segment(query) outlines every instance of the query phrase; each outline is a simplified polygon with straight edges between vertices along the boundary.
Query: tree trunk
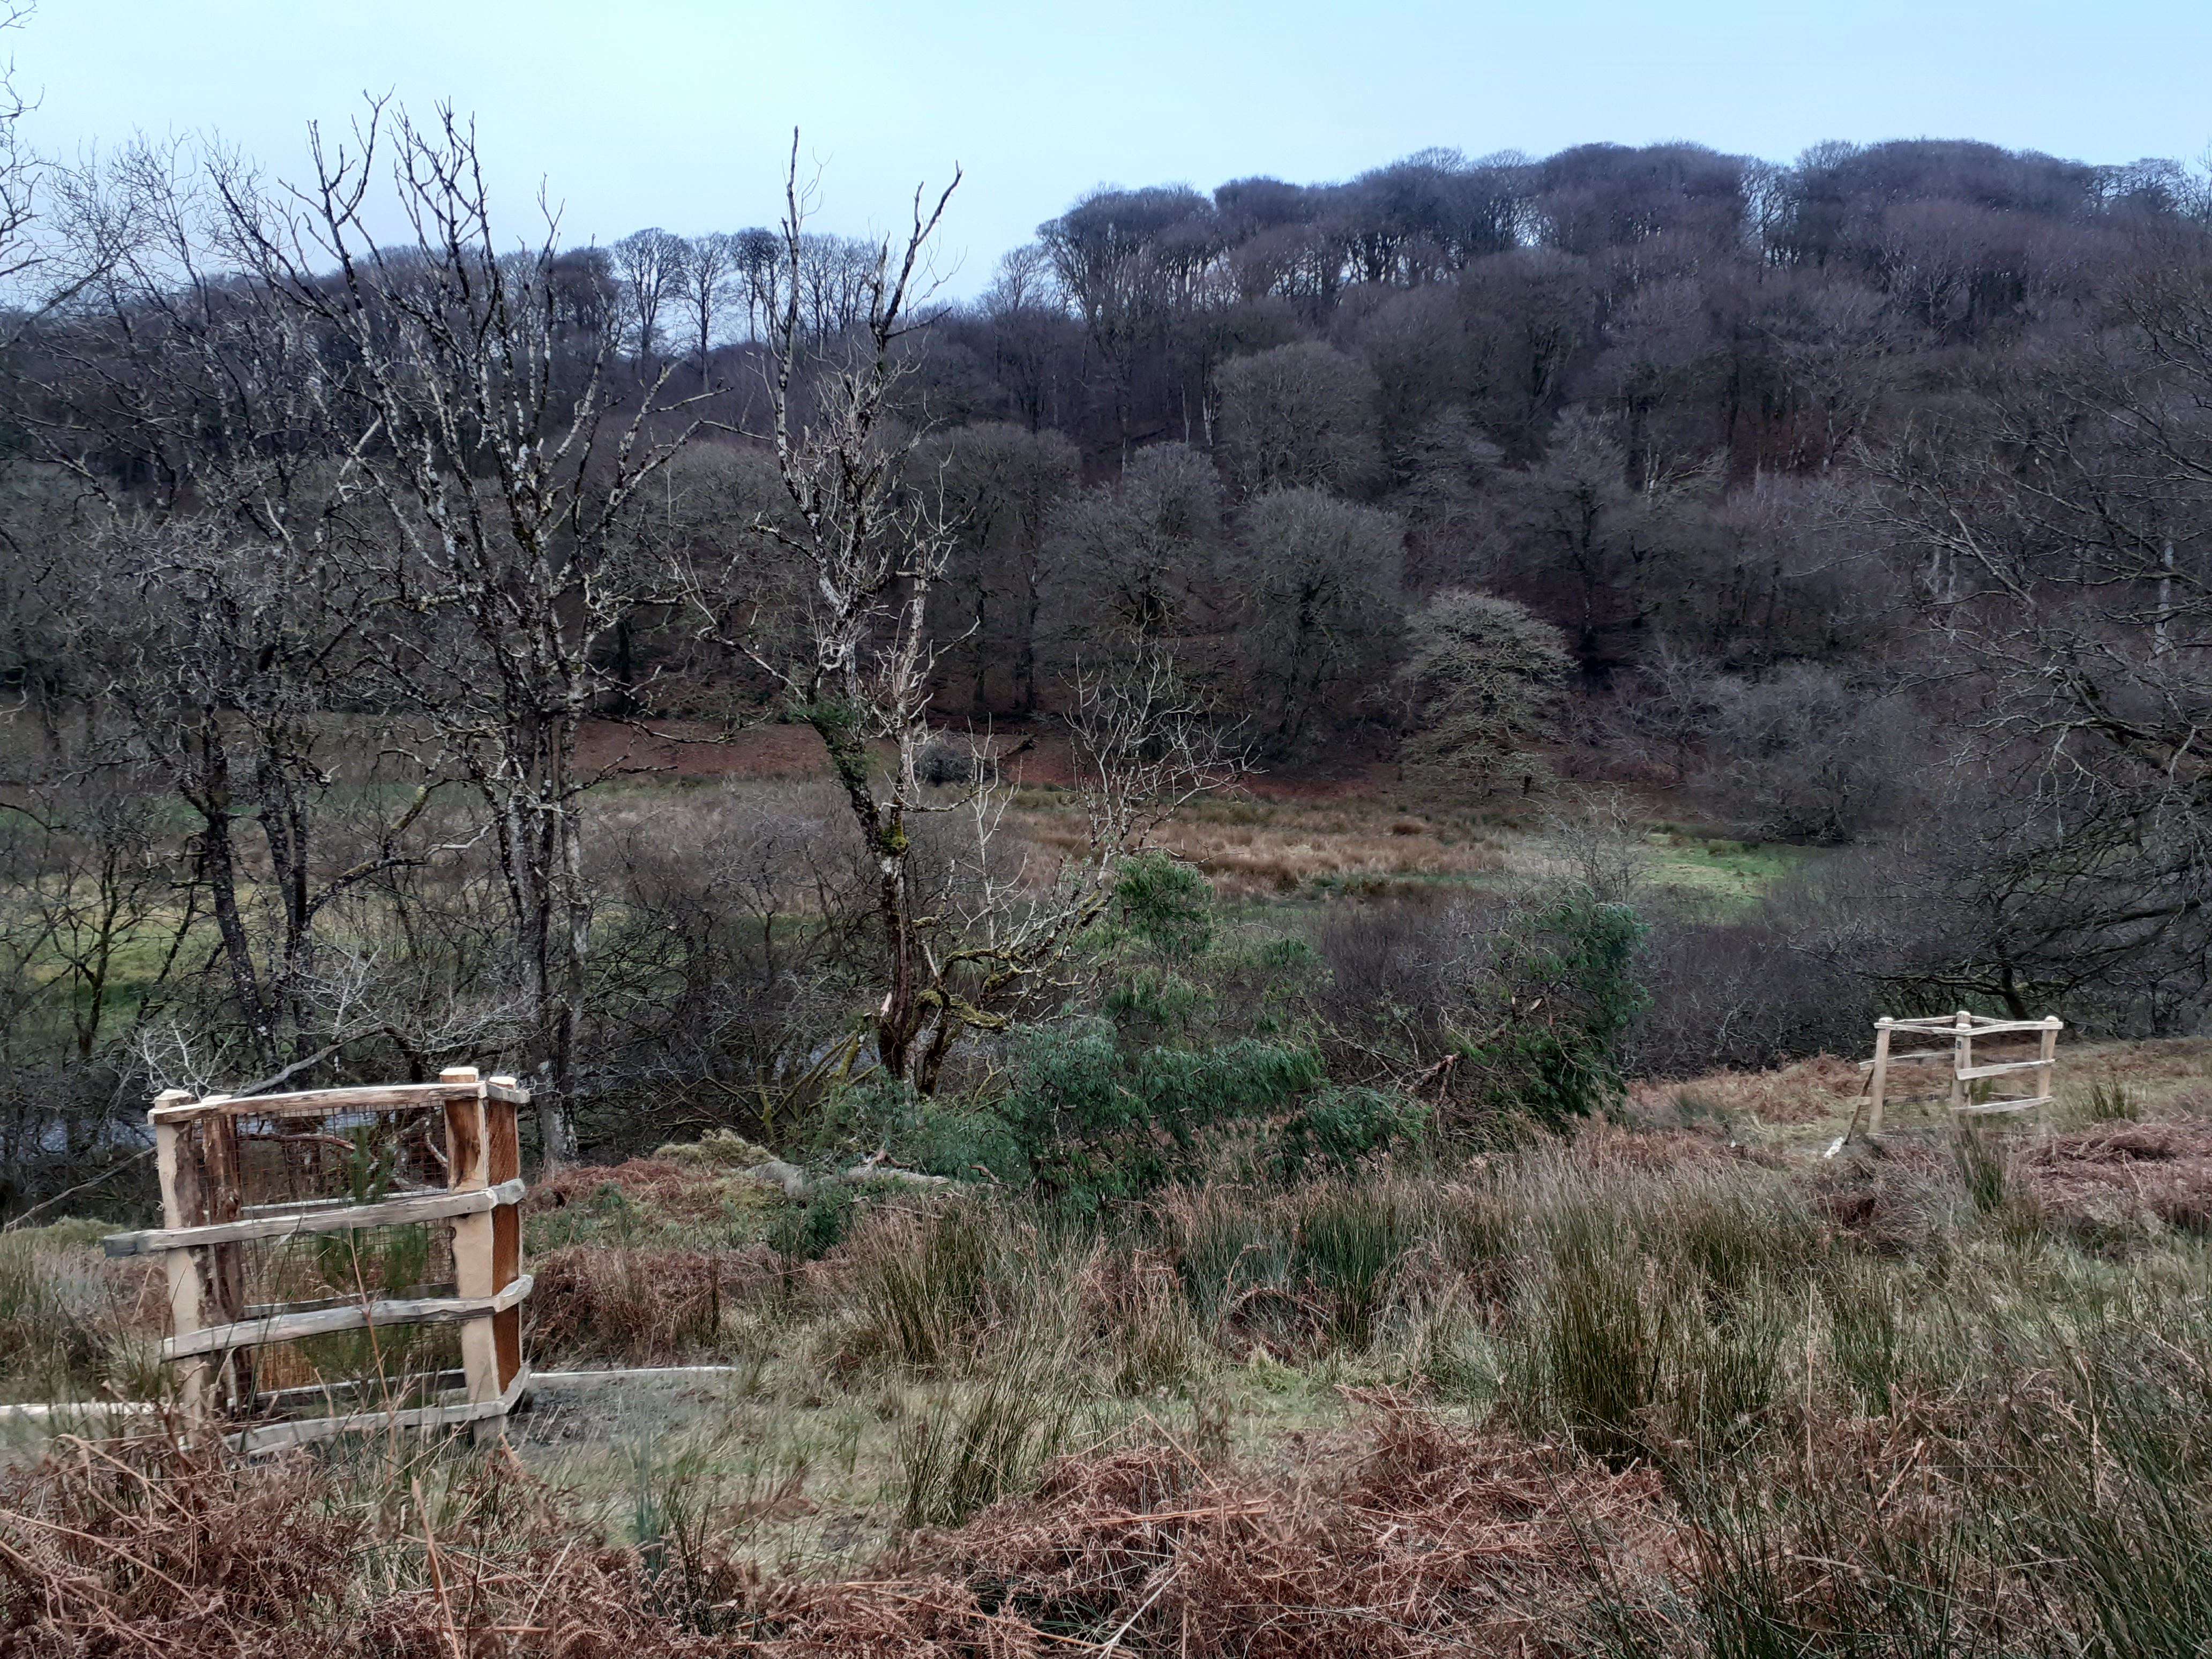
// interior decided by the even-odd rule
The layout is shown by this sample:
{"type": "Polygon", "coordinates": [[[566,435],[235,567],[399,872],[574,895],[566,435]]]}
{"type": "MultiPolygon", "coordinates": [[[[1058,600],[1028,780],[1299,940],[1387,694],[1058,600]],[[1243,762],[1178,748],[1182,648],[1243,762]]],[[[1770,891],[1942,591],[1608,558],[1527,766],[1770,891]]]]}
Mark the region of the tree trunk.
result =
{"type": "Polygon", "coordinates": [[[274,1034],[252,958],[250,941],[238,903],[236,851],[233,833],[228,751],[220,730],[210,715],[204,720],[196,735],[199,760],[198,787],[185,790],[186,798],[201,815],[200,864],[240,1015],[251,1034],[257,1060],[266,1063],[275,1058],[274,1034]]]}

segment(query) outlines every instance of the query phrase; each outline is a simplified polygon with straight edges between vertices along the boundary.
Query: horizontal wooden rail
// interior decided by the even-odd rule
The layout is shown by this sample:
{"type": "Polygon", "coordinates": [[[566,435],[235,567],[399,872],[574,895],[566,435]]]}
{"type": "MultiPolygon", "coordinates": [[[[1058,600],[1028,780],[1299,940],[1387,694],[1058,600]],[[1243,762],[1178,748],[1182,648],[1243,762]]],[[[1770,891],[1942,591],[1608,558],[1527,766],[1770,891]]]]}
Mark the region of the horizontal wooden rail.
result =
{"type": "Polygon", "coordinates": [[[343,1208],[312,1211],[173,1230],[153,1230],[107,1236],[102,1242],[107,1256],[122,1257],[173,1249],[394,1226],[485,1212],[503,1205],[519,1204],[526,1191],[526,1183],[518,1177],[494,1188],[410,1196],[343,1208]]]}
{"type": "Polygon", "coordinates": [[[2037,1059],[1996,1063],[1960,1069],[1955,1075],[1963,1082],[2054,1066],[2057,1061],[2037,1059]]]}
{"type": "Polygon", "coordinates": [[[2029,1097],[1964,1105],[1955,1109],[1962,1115],[1984,1115],[2014,1112],[2051,1103],[2055,1097],[2048,1094],[2029,1097]]]}
{"type": "Polygon", "coordinates": [[[432,1107],[458,1092],[475,1095],[477,1085],[458,1091],[453,1084],[431,1083],[326,1089],[238,1097],[220,1095],[152,1109],[148,1120],[156,1125],[181,1123],[212,1116],[286,1116],[432,1107]]]}
{"type": "Polygon", "coordinates": [[[164,1360],[374,1327],[455,1322],[500,1313],[517,1305],[531,1292],[533,1277],[525,1273],[491,1296],[390,1300],[267,1316],[206,1328],[165,1340],[161,1351],[164,1360]]]}
{"type": "Polygon", "coordinates": [[[150,1109],[148,1121],[154,1124],[176,1124],[216,1115],[292,1115],[396,1109],[434,1105],[454,1093],[474,1093],[479,1089],[491,1098],[519,1105],[530,1104],[531,1092],[503,1077],[479,1085],[456,1085],[447,1082],[342,1087],[244,1097],[215,1095],[150,1109]]]}
{"type": "MultiPolygon", "coordinates": [[[[1909,1054],[1891,1054],[1886,1056],[1887,1064],[1950,1064],[1954,1058],[1954,1051],[1949,1048],[1941,1050],[1918,1051],[1909,1054]]],[[[1875,1063],[1872,1059],[1857,1062],[1857,1068],[1863,1071],[1871,1070],[1875,1063]]]]}
{"type": "Polygon", "coordinates": [[[1954,1016],[1923,1019],[1888,1019],[1877,1023],[1895,1030],[1948,1036],[1967,1036],[1976,1039],[2012,1034],[2036,1033],[2063,1029],[2063,1022],[2055,1018],[2022,1021],[1977,1019],[1971,1026],[1958,1026],[1954,1016]]]}
{"type": "Polygon", "coordinates": [[[277,1423],[250,1430],[228,1438],[232,1449],[246,1455],[261,1455],[333,1437],[343,1433],[380,1429],[428,1429],[460,1426],[509,1414],[532,1381],[532,1372],[522,1367],[497,1399],[403,1410],[365,1410],[342,1416],[277,1423]]]}

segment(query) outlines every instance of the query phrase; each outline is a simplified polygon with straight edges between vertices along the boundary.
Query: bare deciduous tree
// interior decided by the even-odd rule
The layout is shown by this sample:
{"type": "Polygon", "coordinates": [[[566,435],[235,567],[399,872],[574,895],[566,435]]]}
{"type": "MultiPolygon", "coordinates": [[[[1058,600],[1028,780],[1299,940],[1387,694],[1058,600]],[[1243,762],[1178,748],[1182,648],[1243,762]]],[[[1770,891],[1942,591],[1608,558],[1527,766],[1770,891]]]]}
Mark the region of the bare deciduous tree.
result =
{"type": "MultiPolygon", "coordinates": [[[[911,369],[900,344],[928,295],[926,250],[958,178],[932,204],[917,191],[910,228],[900,244],[885,240],[860,283],[866,303],[861,325],[822,355],[804,297],[811,242],[804,227],[810,198],[799,183],[795,137],[783,229],[784,270],[769,375],[773,446],[791,511],[760,518],[756,527],[797,565],[806,586],[805,622],[777,651],[759,614],[740,617],[736,643],[781,687],[793,713],[819,736],[874,866],[886,984],[875,1023],[879,1061],[893,1077],[909,1078],[924,1021],[912,821],[923,808],[916,763],[929,738],[927,717],[936,655],[927,622],[930,594],[945,571],[956,532],[938,497],[906,475],[919,436],[896,419],[895,396],[911,369]],[[881,773],[872,745],[890,745],[889,775],[881,773]]],[[[726,592],[694,591],[713,628],[725,627],[726,592]]]]}
{"type": "Polygon", "coordinates": [[[1043,880],[1028,859],[1006,857],[1000,830],[1013,791],[994,775],[961,803],[962,835],[944,885],[927,907],[927,925],[916,932],[924,974],[919,997],[924,1023],[913,1080],[924,1093],[935,1090],[944,1061],[963,1031],[1003,1031],[1044,992],[1072,987],[1067,969],[1076,939],[1106,912],[1122,862],[1152,849],[1159,831],[1191,799],[1232,786],[1249,764],[1216,713],[1189,690],[1164,649],[1147,645],[1127,662],[1097,670],[1077,669],[1066,720],[1088,836],[1080,848],[1043,880]]]}
{"type": "MultiPolygon", "coordinates": [[[[894,398],[914,367],[900,344],[927,296],[926,252],[957,179],[932,203],[918,191],[908,234],[878,246],[860,326],[820,348],[801,300],[809,244],[794,151],[785,224],[786,289],[771,376],[772,440],[791,509],[756,524],[805,576],[805,617],[787,658],[775,654],[773,629],[757,615],[738,642],[820,738],[874,867],[884,994],[873,1019],[877,1060],[890,1077],[933,1089],[946,1056],[963,1030],[1002,1029],[1012,1006],[1054,975],[1076,935],[1100,914],[1118,860],[1142,845],[1159,811],[1218,780],[1219,762],[1201,750],[1198,719],[1161,655],[1142,656],[1137,678],[1079,681],[1076,731],[1091,779],[1091,836],[1085,850],[1040,889],[1029,874],[1007,871],[997,847],[1006,796],[990,788],[935,799],[918,765],[931,739],[927,714],[938,654],[928,609],[957,538],[954,512],[937,479],[911,476],[921,435],[896,419],[894,398]],[[925,878],[915,836],[924,816],[964,806],[973,834],[939,882],[925,878]]],[[[720,595],[697,594],[714,628],[723,626],[720,595]]]]}
{"type": "Polygon", "coordinates": [[[1309,488],[1270,489],[1249,504],[1243,521],[1245,605],[1238,652],[1267,703],[1274,747],[1291,750],[1387,677],[1386,653],[1398,629],[1397,595],[1403,526],[1394,514],[1340,501],[1309,488]]]}
{"type": "Polygon", "coordinates": [[[237,247],[254,276],[328,340],[319,395],[345,410],[360,436],[345,459],[349,487],[383,508],[382,537],[361,556],[387,620],[363,632],[374,666],[431,742],[430,769],[455,769],[485,803],[517,940],[543,1157],[564,1159],[591,935],[592,895],[584,878],[580,797],[602,775],[578,763],[577,735],[608,685],[605,641],[659,580],[627,557],[623,517],[638,487],[673,454],[690,428],[651,436],[652,390],[623,412],[605,380],[612,337],[576,340],[564,325],[555,224],[521,253],[502,251],[495,234],[472,131],[447,110],[427,129],[374,105],[354,150],[315,139],[313,184],[276,199],[234,175],[221,181],[237,247]],[[368,228],[387,143],[392,194],[413,234],[406,245],[378,240],[368,228]]]}
{"type": "Polygon", "coordinates": [[[701,394],[711,392],[710,356],[717,334],[732,304],[741,274],[738,239],[726,233],[710,233],[690,239],[685,244],[672,285],[672,296],[680,306],[699,366],[701,394]]]}
{"type": "Polygon", "coordinates": [[[1517,775],[1522,793],[1529,793],[1549,769],[1527,745],[1554,735],[1560,695],[1571,664],[1557,629],[1515,601],[1476,591],[1452,590],[1438,594],[1410,623],[1413,651],[1404,674],[1415,698],[1421,728],[1406,746],[1412,767],[1437,780],[1492,793],[1510,775],[1517,775]]]}
{"type": "Polygon", "coordinates": [[[655,369],[664,311],[684,293],[685,265],[691,254],[684,239],[657,227],[635,232],[611,245],[609,251],[620,289],[625,315],[625,329],[632,339],[641,372],[650,376],[655,369]]]}
{"type": "Polygon", "coordinates": [[[1320,342],[1300,342],[1233,360],[1218,370],[1224,432],[1244,487],[1255,492],[1272,487],[1312,487],[1341,489],[1356,486],[1372,474],[1379,459],[1376,439],[1377,381],[1366,365],[1320,342]]]}

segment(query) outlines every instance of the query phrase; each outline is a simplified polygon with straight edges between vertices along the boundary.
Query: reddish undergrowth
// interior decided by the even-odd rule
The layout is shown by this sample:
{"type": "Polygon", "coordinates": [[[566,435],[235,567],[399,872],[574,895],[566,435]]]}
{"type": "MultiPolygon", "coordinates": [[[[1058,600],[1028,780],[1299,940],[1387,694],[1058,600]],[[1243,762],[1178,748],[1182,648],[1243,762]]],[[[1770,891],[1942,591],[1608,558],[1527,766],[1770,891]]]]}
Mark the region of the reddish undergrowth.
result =
{"type": "Polygon", "coordinates": [[[710,1550],[659,1575],[569,1516],[503,1451],[430,1501],[395,1477],[379,1498],[341,1492],[330,1466],[303,1455],[250,1468],[173,1436],[101,1444],[70,1440],[43,1463],[0,1481],[0,1654],[27,1659],[382,1655],[459,1659],[490,1656],[647,1659],[733,1652],[908,1659],[1040,1655],[1117,1642],[1125,1650],[1283,1659],[1571,1651],[1577,1616],[1604,1581],[1679,1571],[1670,1504],[1648,1469],[1619,1473],[1495,1429],[1449,1426],[1389,1394],[1373,1395],[1364,1426],[1290,1471],[1204,1461],[1170,1437],[1058,1460],[1033,1494],[1001,1502],[955,1530],[914,1535],[866,1577],[832,1583],[769,1576],[710,1550]]]}
{"type": "Polygon", "coordinates": [[[209,1442],[196,1443],[172,1432],[103,1443],[67,1439],[42,1463],[0,1476],[0,1654],[12,1659],[477,1659],[493,1655],[550,1659],[665,1659],[727,1650],[687,1633],[661,1613],[635,1553],[613,1547],[570,1516],[506,1452],[496,1452],[425,1505],[421,1485],[393,1476],[380,1492],[342,1491],[330,1466],[307,1455],[246,1465],[209,1442]]]}
{"type": "Polygon", "coordinates": [[[2033,1189],[2045,1206],[2063,1216],[2081,1220],[2121,1222],[2148,1216],[2172,1226],[2212,1230],[2212,1124],[2184,1121],[2137,1122],[2121,1121],[2051,1136],[2027,1154],[2033,1189]]]}
{"type": "Polygon", "coordinates": [[[1449,1426],[1392,1395],[1376,1394],[1358,1448],[1340,1462],[1325,1456],[1290,1473],[1206,1462],[1174,1442],[1138,1444],[1054,1462],[1033,1495],[1002,1501],[958,1529],[914,1537],[869,1580],[832,1585],[758,1587],[747,1607],[764,1652],[783,1659],[825,1651],[875,1659],[908,1654],[1041,1654],[1109,1643],[1127,1650],[1260,1659],[1442,1659],[1442,1656],[1574,1651],[1578,1619],[1602,1583],[1678,1568],[1670,1505],[1649,1468],[1616,1474],[1554,1446],[1532,1444],[1499,1429],[1449,1426]]]}
{"type": "Polygon", "coordinates": [[[773,1254],[763,1245],[737,1252],[575,1245],[553,1249],[532,1263],[536,1281],[529,1304],[529,1345],[535,1354],[599,1358],[638,1365],[677,1363],[713,1346],[726,1299],[757,1291],[774,1279],[779,1270],[773,1254]]]}

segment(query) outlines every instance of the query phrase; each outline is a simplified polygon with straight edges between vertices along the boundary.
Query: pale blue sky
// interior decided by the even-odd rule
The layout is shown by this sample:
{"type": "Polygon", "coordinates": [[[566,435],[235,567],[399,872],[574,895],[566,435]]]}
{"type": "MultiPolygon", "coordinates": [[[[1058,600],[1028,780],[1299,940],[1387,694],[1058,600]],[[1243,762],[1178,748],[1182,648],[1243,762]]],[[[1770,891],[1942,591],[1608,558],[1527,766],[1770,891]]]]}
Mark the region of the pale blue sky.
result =
{"type": "Polygon", "coordinates": [[[1783,161],[1823,137],[1970,137],[2096,161],[2200,157],[2212,141],[2212,3],[2205,0],[1863,0],[1820,6],[1723,0],[1546,0],[1543,3],[1374,0],[1358,5],[1103,0],[1082,8],[980,0],[773,5],[702,0],[359,0],[343,6],[272,0],[44,0],[13,42],[19,87],[44,99],[29,127],[47,150],[212,127],[277,173],[299,170],[307,120],[346,121],[363,89],[390,90],[422,110],[443,97],[473,112],[515,234],[542,177],[562,202],[568,240],[610,240],[647,223],[689,233],[772,221],[791,126],[826,169],[821,228],[860,232],[895,221],[915,183],[967,169],[946,239],[963,292],[981,286],[994,258],[1091,185],[1187,181],[1202,188],[1256,172],[1304,181],[1345,177],[1427,145],[1545,153],[1576,142],[1683,139],[1783,161]]]}

